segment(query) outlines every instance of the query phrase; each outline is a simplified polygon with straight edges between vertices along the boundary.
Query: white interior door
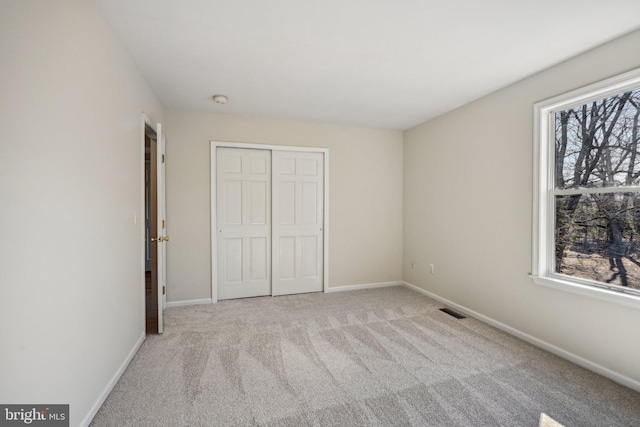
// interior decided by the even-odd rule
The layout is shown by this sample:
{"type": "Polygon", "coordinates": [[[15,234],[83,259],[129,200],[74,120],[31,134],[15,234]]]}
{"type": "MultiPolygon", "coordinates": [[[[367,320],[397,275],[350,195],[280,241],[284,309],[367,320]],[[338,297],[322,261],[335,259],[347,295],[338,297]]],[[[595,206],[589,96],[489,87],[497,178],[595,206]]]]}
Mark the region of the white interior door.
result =
{"type": "Polygon", "coordinates": [[[157,125],[157,231],[158,241],[157,245],[158,249],[157,255],[158,269],[158,333],[163,333],[163,311],[166,306],[166,246],[169,239],[166,233],[166,212],[165,157],[165,138],[163,133],[161,124],[159,122],[157,125]]]}
{"type": "Polygon", "coordinates": [[[273,256],[272,295],[280,295],[310,292],[318,292],[323,290],[323,274],[324,174],[324,153],[284,151],[273,151],[273,214],[272,233],[273,245],[272,252],[273,256]]]}
{"type": "Polygon", "coordinates": [[[271,151],[256,149],[241,149],[217,147],[216,182],[216,201],[218,268],[218,300],[227,299],[271,295],[271,151]]]}

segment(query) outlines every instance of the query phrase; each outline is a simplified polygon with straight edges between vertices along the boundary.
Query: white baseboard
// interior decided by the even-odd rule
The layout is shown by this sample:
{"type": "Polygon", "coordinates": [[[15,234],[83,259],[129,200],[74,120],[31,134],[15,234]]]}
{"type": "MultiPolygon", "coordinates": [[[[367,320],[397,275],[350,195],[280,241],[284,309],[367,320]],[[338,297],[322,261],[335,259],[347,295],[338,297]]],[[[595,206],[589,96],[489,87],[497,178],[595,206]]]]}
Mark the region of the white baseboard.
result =
{"type": "Polygon", "coordinates": [[[212,298],[208,298],[206,299],[189,300],[177,301],[167,302],[166,307],[167,308],[182,307],[186,306],[199,305],[212,304],[212,298]]]}
{"type": "Polygon", "coordinates": [[[100,408],[103,404],[114,387],[140,348],[147,336],[144,330],[141,335],[121,365],[89,411],[89,412],[80,424],[83,427],[88,427],[100,408]]]}
{"type": "Polygon", "coordinates": [[[397,286],[403,285],[405,283],[397,280],[392,282],[384,282],[365,284],[349,285],[343,286],[329,287],[325,289],[325,293],[333,292],[337,292],[357,290],[366,289],[386,287],[397,286]]]}
{"type": "Polygon", "coordinates": [[[529,343],[552,353],[573,363],[639,392],[640,392],[640,382],[602,366],[528,334],[453,302],[439,296],[409,283],[403,282],[405,286],[442,303],[467,315],[490,325],[519,338],[529,343]]]}

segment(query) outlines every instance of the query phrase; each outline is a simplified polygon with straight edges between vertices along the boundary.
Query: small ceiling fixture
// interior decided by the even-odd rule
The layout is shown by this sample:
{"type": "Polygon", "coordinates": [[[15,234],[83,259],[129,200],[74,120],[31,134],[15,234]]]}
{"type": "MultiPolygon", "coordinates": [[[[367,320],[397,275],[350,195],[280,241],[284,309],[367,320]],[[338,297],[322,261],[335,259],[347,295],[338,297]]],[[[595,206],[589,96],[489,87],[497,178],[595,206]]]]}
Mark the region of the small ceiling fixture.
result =
{"type": "Polygon", "coordinates": [[[228,97],[224,95],[219,94],[213,96],[213,101],[219,104],[226,104],[228,100],[228,97]]]}

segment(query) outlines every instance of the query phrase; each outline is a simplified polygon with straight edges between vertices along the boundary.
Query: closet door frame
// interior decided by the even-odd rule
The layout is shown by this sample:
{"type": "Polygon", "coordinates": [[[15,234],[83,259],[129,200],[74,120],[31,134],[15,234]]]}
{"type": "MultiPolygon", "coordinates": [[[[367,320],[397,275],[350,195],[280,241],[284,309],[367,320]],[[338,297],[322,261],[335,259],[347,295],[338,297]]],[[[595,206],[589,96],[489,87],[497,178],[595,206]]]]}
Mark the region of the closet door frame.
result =
{"type": "Polygon", "coordinates": [[[322,286],[323,292],[327,292],[329,276],[329,164],[329,148],[289,146],[247,143],[228,142],[222,141],[210,141],[210,163],[211,219],[211,287],[212,303],[218,303],[218,283],[217,274],[218,272],[217,227],[217,147],[269,150],[276,151],[310,152],[322,153],[324,158],[324,197],[323,204],[324,216],[323,239],[323,275],[322,286]]]}

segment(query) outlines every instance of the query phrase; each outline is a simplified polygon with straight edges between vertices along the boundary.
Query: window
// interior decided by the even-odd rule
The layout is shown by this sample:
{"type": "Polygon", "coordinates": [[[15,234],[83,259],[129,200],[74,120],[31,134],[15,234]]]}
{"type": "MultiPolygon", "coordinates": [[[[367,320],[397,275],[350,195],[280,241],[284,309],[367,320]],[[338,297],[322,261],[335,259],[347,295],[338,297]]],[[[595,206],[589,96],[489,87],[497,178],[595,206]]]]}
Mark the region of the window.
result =
{"type": "Polygon", "coordinates": [[[604,298],[640,307],[640,69],[539,103],[534,106],[534,174],[534,224],[532,277],[536,283],[604,298]]]}

